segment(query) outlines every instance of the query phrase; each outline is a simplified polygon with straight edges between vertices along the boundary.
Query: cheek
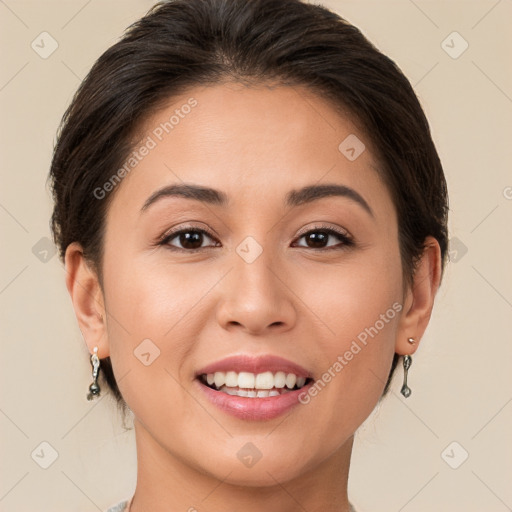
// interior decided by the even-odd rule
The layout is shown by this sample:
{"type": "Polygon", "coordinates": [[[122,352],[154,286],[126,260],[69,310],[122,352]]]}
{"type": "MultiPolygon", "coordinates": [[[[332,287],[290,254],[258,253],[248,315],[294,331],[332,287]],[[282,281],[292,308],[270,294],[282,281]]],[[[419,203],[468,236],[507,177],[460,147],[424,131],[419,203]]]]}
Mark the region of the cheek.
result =
{"type": "Polygon", "coordinates": [[[172,274],[163,272],[155,268],[145,266],[126,250],[120,250],[118,254],[114,254],[106,249],[104,263],[105,305],[109,315],[108,330],[109,347],[113,363],[115,361],[119,370],[124,373],[134,365],[139,349],[147,348],[154,359],[164,348],[162,341],[164,336],[172,327],[183,306],[183,297],[182,288],[172,274]],[[151,351],[151,343],[156,346],[151,351]]]}
{"type": "MultiPolygon", "coordinates": [[[[183,383],[190,379],[190,355],[195,349],[195,341],[199,339],[206,322],[210,320],[211,313],[205,313],[208,293],[221,280],[225,270],[210,266],[202,270],[197,267],[166,262],[164,258],[150,258],[133,255],[129,257],[109,258],[106,251],[105,258],[105,303],[109,313],[108,332],[109,347],[116,377],[131,374],[124,384],[127,395],[131,395],[134,383],[139,393],[146,385],[151,392],[147,396],[181,396],[172,377],[183,383]],[[158,395],[154,394],[154,389],[161,389],[158,395]]],[[[119,383],[120,389],[124,383],[119,383]]]]}
{"type": "Polygon", "coordinates": [[[188,414],[186,395],[182,391],[182,383],[190,377],[184,374],[185,363],[193,347],[191,342],[201,330],[200,320],[195,309],[199,300],[213,284],[203,279],[197,279],[197,273],[180,272],[162,263],[155,265],[140,261],[137,257],[109,259],[105,256],[105,302],[109,313],[108,336],[111,359],[115,376],[120,390],[129,407],[139,419],[153,418],[155,409],[161,411],[159,418],[168,427],[179,424],[188,414]],[[180,421],[177,421],[177,411],[181,411],[180,421]]]}
{"type": "MultiPolygon", "coordinates": [[[[316,275],[315,286],[307,295],[307,301],[322,323],[321,336],[316,336],[315,353],[321,353],[321,366],[324,370],[312,396],[307,397],[315,411],[314,415],[324,419],[316,425],[327,425],[337,433],[354,431],[372,411],[381,395],[387,379],[394,352],[398,323],[402,308],[402,294],[401,265],[398,251],[390,251],[387,258],[380,255],[375,258],[369,253],[350,266],[337,272],[335,279],[316,275]]],[[[310,278],[303,277],[304,294],[310,278]]]]}
{"type": "Polygon", "coordinates": [[[207,293],[209,289],[218,280],[212,272],[206,275],[197,271],[190,267],[167,263],[161,259],[140,258],[132,255],[129,260],[118,259],[107,268],[105,283],[107,306],[109,310],[126,329],[132,337],[141,336],[163,340],[173,339],[172,331],[182,329],[185,324],[190,325],[190,316],[198,303],[207,293]]]}
{"type": "MultiPolygon", "coordinates": [[[[327,353],[331,354],[345,343],[376,323],[394,304],[402,300],[402,269],[398,249],[390,244],[389,247],[382,247],[359,251],[347,256],[346,260],[338,265],[329,265],[321,266],[315,263],[309,268],[304,268],[302,272],[298,272],[294,282],[294,289],[322,324],[322,339],[329,340],[328,346],[332,347],[327,353]]],[[[386,324],[385,333],[391,335],[389,327],[396,322],[391,321],[386,324]]],[[[389,315],[396,321],[396,311],[392,310],[389,315]]],[[[380,321],[378,326],[382,327],[380,321]]]]}

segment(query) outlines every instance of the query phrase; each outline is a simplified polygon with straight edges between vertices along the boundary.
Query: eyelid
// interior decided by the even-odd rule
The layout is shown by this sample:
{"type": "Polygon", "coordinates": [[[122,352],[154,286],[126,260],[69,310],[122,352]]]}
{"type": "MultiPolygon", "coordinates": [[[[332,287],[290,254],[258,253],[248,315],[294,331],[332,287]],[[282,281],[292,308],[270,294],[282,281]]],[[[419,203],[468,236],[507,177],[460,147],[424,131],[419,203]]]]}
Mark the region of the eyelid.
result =
{"type": "Polygon", "coordinates": [[[304,249],[310,250],[314,253],[326,253],[332,251],[343,251],[355,246],[356,244],[353,236],[346,230],[337,226],[335,227],[331,225],[321,224],[317,224],[301,230],[294,240],[293,242],[294,246],[304,249]],[[339,243],[332,246],[328,246],[321,248],[311,248],[301,245],[297,245],[302,238],[306,235],[315,232],[326,232],[329,236],[333,236],[339,238],[339,243]]]}
{"type": "Polygon", "coordinates": [[[319,223],[317,223],[312,226],[309,226],[299,231],[296,237],[300,237],[305,235],[312,231],[319,230],[325,230],[332,231],[336,233],[349,239],[353,239],[352,235],[345,229],[340,227],[335,227],[331,225],[319,223]]]}
{"type": "MultiPolygon", "coordinates": [[[[167,245],[173,250],[192,253],[214,248],[214,246],[201,247],[196,249],[184,249],[170,245],[169,241],[184,232],[191,231],[197,231],[205,234],[215,242],[219,242],[218,238],[208,229],[197,225],[190,224],[176,228],[172,228],[159,237],[154,245],[167,245]]],[[[299,231],[291,243],[293,243],[309,233],[317,231],[326,231],[330,234],[337,234],[342,240],[342,246],[349,246],[354,244],[354,240],[351,234],[345,229],[326,224],[318,223],[310,226],[299,231]]],[[[330,247],[316,249],[310,248],[314,251],[326,251],[334,249],[330,247]]],[[[304,248],[308,247],[300,246],[304,248]]]]}
{"type": "Polygon", "coordinates": [[[204,232],[211,238],[218,241],[217,237],[208,229],[204,227],[197,225],[190,224],[188,225],[184,225],[177,228],[172,228],[168,230],[162,235],[157,239],[156,243],[160,244],[164,243],[167,239],[171,238],[183,232],[192,231],[204,232]]]}

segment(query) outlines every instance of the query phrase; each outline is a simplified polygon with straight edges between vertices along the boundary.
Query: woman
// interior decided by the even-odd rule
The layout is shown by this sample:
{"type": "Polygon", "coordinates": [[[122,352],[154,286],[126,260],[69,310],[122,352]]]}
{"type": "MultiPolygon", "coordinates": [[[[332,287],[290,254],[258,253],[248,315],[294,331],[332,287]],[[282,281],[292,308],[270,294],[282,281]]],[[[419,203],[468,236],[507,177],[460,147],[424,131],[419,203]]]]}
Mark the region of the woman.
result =
{"type": "Polygon", "coordinates": [[[423,112],[410,84],[395,64],[366,40],[360,31],[327,9],[295,0],[177,0],[157,5],[97,60],[64,116],[50,171],[55,207],[52,218],[53,234],[67,269],[66,281],[80,327],[92,357],[91,400],[108,386],[123,410],[133,411],[138,462],[136,493],[110,511],[227,510],[320,510],[342,512],[353,510],[346,492],[354,433],[386,393],[397,363],[401,361],[404,398],[411,394],[406,375],[430,318],[446,258],[448,201],[444,174],[423,112]]]}

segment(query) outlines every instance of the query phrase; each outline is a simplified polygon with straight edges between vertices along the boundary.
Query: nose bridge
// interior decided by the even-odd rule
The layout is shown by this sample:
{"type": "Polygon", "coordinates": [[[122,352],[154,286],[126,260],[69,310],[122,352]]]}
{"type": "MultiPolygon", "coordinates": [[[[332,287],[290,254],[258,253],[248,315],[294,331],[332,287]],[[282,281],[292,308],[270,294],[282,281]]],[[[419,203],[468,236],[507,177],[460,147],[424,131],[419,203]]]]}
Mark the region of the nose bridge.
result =
{"type": "Polygon", "coordinates": [[[273,327],[289,328],[295,321],[295,311],[292,299],[292,295],[283,283],[283,279],[280,275],[280,266],[271,250],[265,248],[253,237],[247,237],[237,246],[233,256],[233,268],[224,284],[218,312],[218,321],[225,327],[232,325],[239,325],[254,333],[273,327]]]}
{"type": "Polygon", "coordinates": [[[276,270],[275,265],[276,261],[270,248],[266,247],[265,249],[252,237],[247,237],[236,249],[236,256],[234,256],[234,277],[239,284],[242,291],[246,287],[246,293],[244,293],[248,298],[253,295],[274,295],[276,286],[276,270]]]}

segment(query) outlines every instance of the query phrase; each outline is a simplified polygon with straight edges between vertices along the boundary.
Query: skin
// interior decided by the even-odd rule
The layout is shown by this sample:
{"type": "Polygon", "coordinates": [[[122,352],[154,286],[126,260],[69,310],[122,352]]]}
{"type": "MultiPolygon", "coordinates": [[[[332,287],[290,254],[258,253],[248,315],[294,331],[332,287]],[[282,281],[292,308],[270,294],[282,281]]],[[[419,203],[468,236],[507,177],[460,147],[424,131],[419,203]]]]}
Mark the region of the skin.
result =
{"type": "MultiPolygon", "coordinates": [[[[420,340],[428,323],[441,276],[439,244],[430,237],[411,286],[403,286],[397,220],[390,193],[379,177],[377,155],[366,136],[348,116],[341,116],[325,101],[303,87],[249,87],[227,83],[194,88],[148,119],[140,131],[141,141],[192,96],[199,103],[119,184],[106,218],[103,289],[76,242],[66,251],[67,284],[82,333],[91,353],[96,345],[100,359],[110,355],[121,392],[134,414],[139,477],[131,512],[198,509],[216,512],[230,510],[292,512],[299,506],[308,511],[348,511],[347,482],[354,433],[371,412],[381,396],[394,353],[413,354],[419,345],[406,342],[409,337],[420,340]],[[199,368],[233,354],[276,354],[308,368],[317,381],[363,330],[373,325],[395,302],[403,307],[307,405],[299,405],[273,420],[251,421],[235,418],[216,408],[201,393],[193,376],[199,368]],[[141,214],[140,209],[150,195],[163,186],[183,182],[216,188],[229,195],[229,206],[223,207],[181,197],[160,199],[141,214]],[[319,183],[335,183],[353,188],[366,200],[374,215],[347,197],[331,196],[289,209],[283,202],[289,190],[319,183]],[[173,251],[154,242],[168,230],[191,225],[212,231],[217,241],[205,234],[200,252],[173,251]],[[304,235],[320,222],[322,226],[343,229],[353,237],[354,246],[346,246],[333,234],[323,248],[312,245],[304,235]],[[366,144],[366,150],[354,161],[349,161],[337,147],[351,133],[366,144]],[[134,350],[147,337],[160,349],[160,356],[147,367],[134,356],[134,350]],[[235,249],[249,235],[264,249],[258,258],[249,265],[235,249]],[[251,441],[263,455],[250,469],[240,462],[236,453],[251,441]]],[[[179,236],[168,243],[181,248],[179,236]]]]}

